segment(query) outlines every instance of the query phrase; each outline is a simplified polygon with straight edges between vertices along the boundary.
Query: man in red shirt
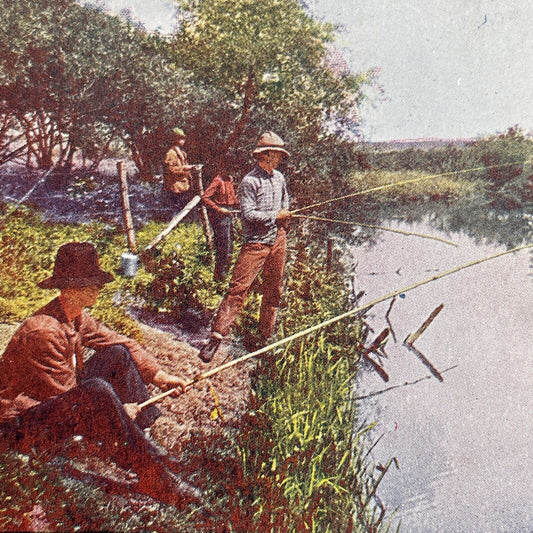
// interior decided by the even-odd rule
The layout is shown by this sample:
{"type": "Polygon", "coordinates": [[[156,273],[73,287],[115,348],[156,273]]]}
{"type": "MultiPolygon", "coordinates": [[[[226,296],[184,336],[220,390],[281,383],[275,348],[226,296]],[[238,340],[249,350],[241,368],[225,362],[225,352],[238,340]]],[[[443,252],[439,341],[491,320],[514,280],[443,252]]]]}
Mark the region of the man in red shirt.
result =
{"type": "Polygon", "coordinates": [[[0,451],[11,449],[26,453],[56,450],[75,435],[90,443],[100,456],[114,460],[119,466],[136,471],[139,476],[138,491],[162,501],[182,507],[200,501],[199,491],[182,480],[168,468],[177,461],[162,452],[146,438],[144,432],[161,414],[158,408],[152,405],[142,411],[137,405],[151,397],[146,383],[152,383],[162,388],[184,388],[184,380],[163,370],[153,355],[135,341],[108,328],[91,317],[85,310],[96,302],[101,288],[113,279],[110,273],[101,270],[97,253],[93,244],[86,242],[70,242],[59,248],[56,258],[53,275],[39,284],[40,288],[60,289],[60,295],[23,322],[10,341],[0,361],[0,451]],[[84,362],[84,347],[95,350],[94,355],[84,362]]]}
{"type": "Polygon", "coordinates": [[[218,174],[213,179],[202,196],[202,200],[209,209],[209,218],[213,229],[215,241],[215,263],[214,280],[220,282],[224,281],[229,271],[233,246],[232,223],[232,213],[238,208],[239,204],[234,188],[234,180],[229,171],[229,159],[226,157],[221,160],[218,174]]]}

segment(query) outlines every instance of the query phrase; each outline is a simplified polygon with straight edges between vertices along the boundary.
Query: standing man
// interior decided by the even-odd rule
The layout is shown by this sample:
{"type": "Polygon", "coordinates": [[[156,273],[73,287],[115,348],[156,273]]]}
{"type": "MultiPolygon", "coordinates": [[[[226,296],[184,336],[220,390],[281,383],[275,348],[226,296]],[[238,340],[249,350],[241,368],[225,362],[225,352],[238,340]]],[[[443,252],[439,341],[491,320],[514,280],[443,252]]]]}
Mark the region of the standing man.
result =
{"type": "Polygon", "coordinates": [[[171,207],[177,212],[181,211],[191,198],[191,172],[194,166],[188,164],[187,154],[183,148],[186,139],[186,135],[182,129],[177,127],[173,129],[174,139],[173,145],[168,151],[165,157],[164,163],[165,167],[164,174],[164,182],[163,189],[166,202],[171,207]]]}
{"type": "Polygon", "coordinates": [[[253,282],[262,270],[262,297],[257,337],[249,336],[245,343],[250,351],[265,345],[274,333],[276,315],[280,302],[286,255],[286,234],[288,223],[292,215],[288,210],[289,198],[284,176],[276,169],[284,157],[290,157],[282,139],[274,133],[269,131],[261,135],[252,154],[258,163],[251,172],[244,177],[239,188],[239,196],[243,228],[243,244],[235,266],[229,288],[218,309],[212,327],[211,337],[198,354],[204,363],[211,361],[223,338],[228,335],[235,320],[243,307],[244,301],[253,282]]]}
{"type": "Polygon", "coordinates": [[[240,205],[234,189],[234,179],[229,173],[229,160],[226,155],[222,160],[219,167],[219,171],[207,188],[202,196],[202,200],[209,209],[209,217],[214,234],[215,244],[215,263],[214,280],[220,282],[225,280],[230,267],[231,255],[233,248],[233,242],[232,213],[240,205]]]}
{"type": "Polygon", "coordinates": [[[173,458],[163,453],[146,438],[143,430],[150,427],[161,413],[154,404],[142,410],[137,405],[151,397],[146,383],[152,383],[164,389],[178,387],[184,390],[185,381],[164,371],[151,353],[143,349],[137,342],[106,327],[91,317],[84,309],[95,304],[102,286],[113,279],[111,274],[101,270],[95,246],[88,242],[71,242],[60,247],[56,257],[53,275],[39,283],[40,288],[60,289],[60,295],[23,322],[10,341],[0,361],[0,451],[12,449],[25,453],[57,451],[75,435],[81,435],[84,441],[91,443],[97,455],[115,461],[119,466],[136,471],[139,477],[137,490],[161,501],[181,507],[200,502],[199,491],[176,476],[169,468],[178,465],[173,458]],[[95,353],[87,361],[83,360],[83,347],[95,349],[95,353]]]}

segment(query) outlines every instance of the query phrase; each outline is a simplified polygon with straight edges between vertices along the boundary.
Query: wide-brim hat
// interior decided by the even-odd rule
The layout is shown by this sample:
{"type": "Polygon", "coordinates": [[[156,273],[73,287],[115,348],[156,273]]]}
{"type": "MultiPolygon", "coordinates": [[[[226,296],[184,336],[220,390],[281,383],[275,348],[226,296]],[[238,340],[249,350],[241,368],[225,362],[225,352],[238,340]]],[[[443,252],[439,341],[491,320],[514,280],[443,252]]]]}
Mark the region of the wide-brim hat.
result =
{"type": "Polygon", "coordinates": [[[82,288],[82,287],[102,285],[113,281],[113,276],[100,268],[98,254],[94,245],[89,242],[73,242],[62,245],[58,250],[55,261],[53,275],[37,284],[40,288],[51,289],[82,288]]]}
{"type": "Polygon", "coordinates": [[[283,140],[275,133],[271,131],[269,131],[262,134],[257,141],[256,146],[252,153],[254,156],[263,152],[270,151],[277,151],[283,153],[285,156],[290,157],[290,153],[284,148],[285,144],[283,140]]]}

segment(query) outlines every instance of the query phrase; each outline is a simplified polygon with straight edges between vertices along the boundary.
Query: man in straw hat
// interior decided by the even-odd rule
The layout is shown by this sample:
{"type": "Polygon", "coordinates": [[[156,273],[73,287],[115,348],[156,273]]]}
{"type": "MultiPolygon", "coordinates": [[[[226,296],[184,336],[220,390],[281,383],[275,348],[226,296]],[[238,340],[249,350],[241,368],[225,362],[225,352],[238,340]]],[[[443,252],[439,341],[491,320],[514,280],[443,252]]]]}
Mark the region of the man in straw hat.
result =
{"type": "Polygon", "coordinates": [[[249,335],[245,342],[246,348],[252,351],[267,344],[274,332],[276,315],[280,303],[286,255],[286,230],[291,214],[288,209],[289,205],[289,197],[284,175],[276,169],[284,157],[290,157],[289,152],[285,149],[283,140],[276,134],[270,131],[261,135],[252,154],[257,162],[253,170],[244,177],[239,188],[239,193],[243,230],[243,244],[234,268],[229,288],[218,309],[213,323],[211,337],[198,353],[203,362],[211,361],[223,338],[228,335],[234,322],[241,310],[250,287],[262,270],[262,299],[258,327],[258,335],[249,335]]]}
{"type": "Polygon", "coordinates": [[[88,242],[72,242],[59,247],[55,261],[53,275],[38,284],[42,288],[60,290],[60,295],[39,310],[18,328],[8,345],[0,361],[0,450],[14,449],[23,453],[53,451],[76,435],[92,445],[98,455],[114,460],[121,467],[135,470],[139,476],[138,491],[179,507],[200,502],[200,492],[172,472],[169,468],[178,462],[150,442],[143,431],[152,425],[161,412],[153,405],[141,411],[137,405],[150,397],[146,382],[165,388],[184,387],[183,380],[164,371],[151,353],[145,350],[136,342],[106,327],[91,317],[84,308],[94,305],[103,285],[113,280],[112,275],[100,268],[98,255],[94,245],[88,242]],[[83,347],[96,350],[90,359],[83,361],[83,347]]]}

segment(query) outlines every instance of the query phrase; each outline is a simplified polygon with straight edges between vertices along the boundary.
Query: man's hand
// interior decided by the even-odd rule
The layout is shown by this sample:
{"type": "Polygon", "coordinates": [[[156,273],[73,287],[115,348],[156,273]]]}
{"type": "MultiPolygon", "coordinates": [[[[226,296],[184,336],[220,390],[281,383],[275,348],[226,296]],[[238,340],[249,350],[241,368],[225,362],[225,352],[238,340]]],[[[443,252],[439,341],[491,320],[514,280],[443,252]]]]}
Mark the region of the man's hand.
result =
{"type": "Polygon", "coordinates": [[[126,403],[128,404],[123,404],[124,408],[131,419],[134,420],[141,410],[138,404],[136,403],[126,403]]]}
{"type": "Polygon", "coordinates": [[[291,220],[292,216],[292,212],[286,209],[282,209],[277,213],[276,218],[276,224],[281,227],[288,229],[290,220],[291,220]]]}
{"type": "Polygon", "coordinates": [[[157,386],[163,390],[168,390],[174,388],[179,389],[179,392],[185,392],[187,382],[181,378],[177,376],[168,373],[160,369],[156,374],[153,379],[153,383],[157,386]]]}

